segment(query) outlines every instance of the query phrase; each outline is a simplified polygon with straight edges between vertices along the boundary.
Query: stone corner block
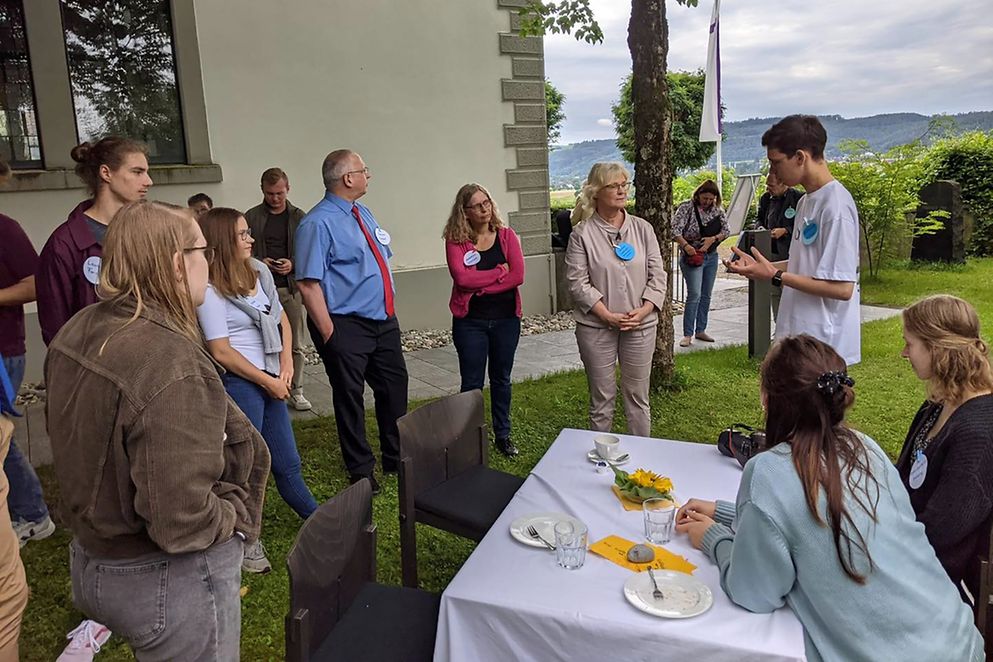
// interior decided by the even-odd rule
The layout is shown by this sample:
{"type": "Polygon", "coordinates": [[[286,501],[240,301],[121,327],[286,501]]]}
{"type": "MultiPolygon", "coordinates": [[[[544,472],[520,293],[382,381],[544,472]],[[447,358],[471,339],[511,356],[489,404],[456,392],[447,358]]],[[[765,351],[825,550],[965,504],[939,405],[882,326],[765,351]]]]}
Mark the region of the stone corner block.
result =
{"type": "Polygon", "coordinates": [[[547,133],[544,125],[504,125],[504,138],[505,146],[524,146],[522,145],[544,147],[547,145],[547,133]]]}
{"type": "Polygon", "coordinates": [[[548,169],[518,169],[514,170],[507,170],[507,190],[538,189],[548,190],[548,169]]]}

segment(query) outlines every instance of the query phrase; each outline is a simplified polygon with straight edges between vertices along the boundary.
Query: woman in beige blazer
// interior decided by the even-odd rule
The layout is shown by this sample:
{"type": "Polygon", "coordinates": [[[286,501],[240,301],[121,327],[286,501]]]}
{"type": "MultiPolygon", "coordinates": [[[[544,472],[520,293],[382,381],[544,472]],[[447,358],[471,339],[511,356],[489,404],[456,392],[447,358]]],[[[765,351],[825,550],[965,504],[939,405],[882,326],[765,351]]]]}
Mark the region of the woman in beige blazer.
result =
{"type": "Polygon", "coordinates": [[[572,220],[577,226],[571,235],[566,255],[566,271],[574,307],[577,341],[588,379],[590,395],[590,425],[593,430],[610,431],[616,393],[615,367],[619,362],[621,371],[621,389],[629,434],[650,436],[649,381],[658,317],[665,296],[666,280],[660,248],[653,228],[643,219],[628,214],[625,209],[630,181],[630,175],[621,163],[597,163],[592,167],[572,214],[572,220]]]}

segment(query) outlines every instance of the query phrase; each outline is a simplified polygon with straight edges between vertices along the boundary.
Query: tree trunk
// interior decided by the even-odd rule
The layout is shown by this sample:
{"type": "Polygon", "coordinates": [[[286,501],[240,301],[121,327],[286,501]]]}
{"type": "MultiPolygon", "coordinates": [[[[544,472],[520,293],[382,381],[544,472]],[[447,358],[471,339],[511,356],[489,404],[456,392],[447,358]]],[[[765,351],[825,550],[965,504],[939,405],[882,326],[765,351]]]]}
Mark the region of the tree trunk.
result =
{"type": "Polygon", "coordinates": [[[672,383],[674,374],[672,307],[671,285],[674,277],[670,258],[672,242],[670,217],[672,212],[671,126],[672,114],[666,78],[666,65],[668,46],[668,27],[665,15],[665,0],[633,0],[628,33],[628,43],[633,65],[632,88],[633,123],[636,154],[635,163],[636,213],[653,225],[661,248],[667,277],[668,287],[657,330],[651,377],[652,388],[658,390],[672,383]]]}

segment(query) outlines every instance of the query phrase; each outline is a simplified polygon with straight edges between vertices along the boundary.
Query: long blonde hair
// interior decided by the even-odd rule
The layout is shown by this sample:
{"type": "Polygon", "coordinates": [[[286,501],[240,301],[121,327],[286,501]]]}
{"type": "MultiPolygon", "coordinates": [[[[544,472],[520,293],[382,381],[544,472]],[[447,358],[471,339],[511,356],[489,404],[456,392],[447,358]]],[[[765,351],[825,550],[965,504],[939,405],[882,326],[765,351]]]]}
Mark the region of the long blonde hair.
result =
{"type": "Polygon", "coordinates": [[[446,240],[456,243],[462,243],[468,241],[475,242],[477,237],[475,231],[465,215],[465,208],[472,196],[479,192],[484,192],[491,205],[490,229],[494,231],[505,226],[499,214],[498,207],[487,189],[478,183],[469,183],[462,186],[457,193],[448,219],[445,226],[442,237],[446,240]]]}
{"type": "Polygon", "coordinates": [[[125,326],[137,319],[146,308],[152,307],[164,314],[175,330],[199,344],[201,337],[193,300],[187,280],[177,281],[174,258],[178,254],[185,275],[185,249],[191,248],[197,237],[193,215],[187,208],[150,200],[140,200],[123,206],[111,219],[105,239],[98,291],[101,298],[112,301],[127,301],[135,306],[135,313],[125,326]]]}
{"type": "Polygon", "coordinates": [[[618,162],[601,162],[593,165],[583,186],[570,217],[571,222],[575,225],[591,217],[596,210],[596,197],[603,188],[618,174],[622,174],[630,182],[630,174],[623,164],[618,162]]]}
{"type": "Polygon", "coordinates": [[[950,295],[935,295],[924,298],[902,311],[903,324],[907,332],[921,339],[931,352],[931,367],[932,375],[927,384],[928,396],[931,400],[958,403],[966,393],[993,391],[993,371],[990,366],[988,346],[981,338],[979,317],[974,307],[963,299],[950,295]]]}

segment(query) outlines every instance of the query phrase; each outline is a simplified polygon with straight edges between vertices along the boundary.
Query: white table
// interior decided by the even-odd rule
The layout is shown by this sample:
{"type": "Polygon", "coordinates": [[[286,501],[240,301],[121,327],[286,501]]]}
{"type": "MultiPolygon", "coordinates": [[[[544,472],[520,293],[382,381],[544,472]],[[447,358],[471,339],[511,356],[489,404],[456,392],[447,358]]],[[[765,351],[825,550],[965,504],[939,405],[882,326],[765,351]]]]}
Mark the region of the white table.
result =
{"type": "MultiPolygon", "coordinates": [[[[698,566],[693,574],[713,591],[715,605],[703,615],[683,620],[660,619],[639,611],[625,600],[622,586],[632,572],[590,552],[582,569],[570,571],[556,566],[554,553],[520,544],[508,534],[511,521],[529,513],[559,511],[577,517],[588,525],[591,543],[613,534],[638,542],[643,540],[643,512],[625,511],[610,490],[613,472],[597,473],[586,457],[596,433],[568,428],[562,432],[442,595],[434,660],[442,661],[567,660],[676,660],[692,662],[804,661],[803,629],[788,607],[771,614],[754,614],[731,603],[720,587],[718,570],[704,554],[692,548],[685,536],[676,534],[667,548],[698,566]]],[[[697,497],[734,500],[742,472],[734,460],[720,456],[715,446],[627,436],[621,436],[623,450],[632,454],[624,469],[646,468],[672,477],[678,499],[697,497]]]]}

